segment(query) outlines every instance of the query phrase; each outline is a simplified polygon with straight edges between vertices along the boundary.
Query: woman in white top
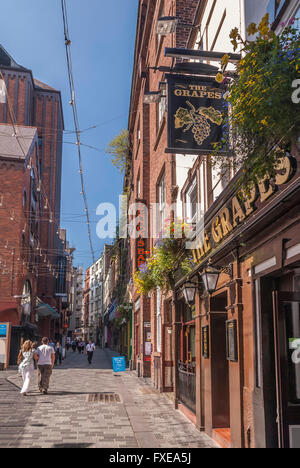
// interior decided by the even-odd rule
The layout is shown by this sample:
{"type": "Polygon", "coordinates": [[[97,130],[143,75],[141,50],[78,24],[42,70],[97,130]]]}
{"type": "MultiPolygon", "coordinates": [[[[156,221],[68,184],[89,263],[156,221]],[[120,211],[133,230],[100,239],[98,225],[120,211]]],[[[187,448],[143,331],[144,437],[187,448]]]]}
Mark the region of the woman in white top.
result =
{"type": "Polygon", "coordinates": [[[23,345],[20,351],[18,358],[18,362],[19,366],[18,371],[22,375],[23,381],[23,386],[20,393],[24,396],[26,396],[29,389],[30,383],[31,378],[34,371],[34,357],[35,349],[33,349],[33,343],[28,339],[23,345]]]}

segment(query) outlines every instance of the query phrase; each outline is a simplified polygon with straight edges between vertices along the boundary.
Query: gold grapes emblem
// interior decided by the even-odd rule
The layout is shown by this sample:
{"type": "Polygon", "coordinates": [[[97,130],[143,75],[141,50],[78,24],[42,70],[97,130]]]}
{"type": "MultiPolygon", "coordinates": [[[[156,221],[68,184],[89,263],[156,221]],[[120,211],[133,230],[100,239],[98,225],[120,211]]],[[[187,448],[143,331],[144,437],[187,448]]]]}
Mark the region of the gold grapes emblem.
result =
{"type": "Polygon", "coordinates": [[[207,108],[201,107],[197,109],[188,101],[185,102],[191,109],[184,108],[182,107],[178,108],[176,113],[174,117],[175,119],[175,129],[185,127],[183,131],[186,132],[192,129],[192,133],[194,134],[194,138],[198,145],[202,145],[203,141],[210,135],[211,131],[211,127],[208,120],[220,126],[222,123],[222,113],[212,107],[207,108]]]}

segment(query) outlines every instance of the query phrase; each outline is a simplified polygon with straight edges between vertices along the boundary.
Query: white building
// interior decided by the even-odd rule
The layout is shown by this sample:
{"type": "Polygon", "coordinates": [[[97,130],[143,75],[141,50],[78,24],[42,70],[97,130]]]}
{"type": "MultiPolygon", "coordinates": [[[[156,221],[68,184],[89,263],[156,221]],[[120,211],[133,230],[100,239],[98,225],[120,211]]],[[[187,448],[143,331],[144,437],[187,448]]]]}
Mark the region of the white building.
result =
{"type": "Polygon", "coordinates": [[[103,258],[103,254],[90,268],[90,276],[89,311],[89,330],[90,338],[94,340],[95,342],[99,342],[99,338],[100,318],[102,317],[103,307],[103,277],[104,271],[103,258]]]}
{"type": "Polygon", "coordinates": [[[81,336],[82,330],[83,308],[83,277],[84,273],[82,267],[78,267],[73,269],[73,286],[72,284],[74,301],[73,304],[73,313],[71,318],[70,329],[75,336],[81,336]]]}

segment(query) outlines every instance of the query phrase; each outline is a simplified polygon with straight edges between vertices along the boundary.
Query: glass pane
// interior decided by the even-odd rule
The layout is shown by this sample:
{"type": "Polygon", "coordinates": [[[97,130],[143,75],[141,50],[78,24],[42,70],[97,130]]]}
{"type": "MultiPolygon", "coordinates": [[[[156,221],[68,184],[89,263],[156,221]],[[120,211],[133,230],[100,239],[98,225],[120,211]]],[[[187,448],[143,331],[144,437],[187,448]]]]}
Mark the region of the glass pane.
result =
{"type": "Polygon", "coordinates": [[[191,353],[191,357],[193,363],[194,362],[196,357],[196,350],[195,333],[195,327],[191,327],[190,330],[190,337],[189,348],[190,346],[189,352],[191,353]]]}
{"type": "Polygon", "coordinates": [[[288,361],[288,402],[291,404],[300,404],[300,303],[296,302],[285,302],[283,305],[285,314],[286,328],[286,338],[288,361]]]}

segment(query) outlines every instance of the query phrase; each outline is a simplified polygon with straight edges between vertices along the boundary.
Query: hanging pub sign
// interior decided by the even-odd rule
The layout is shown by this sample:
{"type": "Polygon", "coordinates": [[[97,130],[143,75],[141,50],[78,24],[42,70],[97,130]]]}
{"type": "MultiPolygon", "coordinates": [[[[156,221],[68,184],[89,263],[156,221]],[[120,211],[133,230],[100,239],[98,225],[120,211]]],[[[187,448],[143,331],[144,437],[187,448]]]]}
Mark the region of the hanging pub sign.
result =
{"type": "Polygon", "coordinates": [[[168,89],[168,147],[165,152],[172,153],[185,153],[196,154],[206,152],[211,152],[214,148],[213,144],[222,140],[223,117],[226,109],[226,104],[222,96],[220,84],[216,82],[214,77],[193,77],[177,75],[167,75],[168,89]]]}
{"type": "Polygon", "coordinates": [[[136,240],[136,269],[140,269],[146,263],[149,252],[147,248],[147,210],[145,202],[141,200],[137,200],[135,204],[136,206],[136,233],[137,231],[136,240]]]}

